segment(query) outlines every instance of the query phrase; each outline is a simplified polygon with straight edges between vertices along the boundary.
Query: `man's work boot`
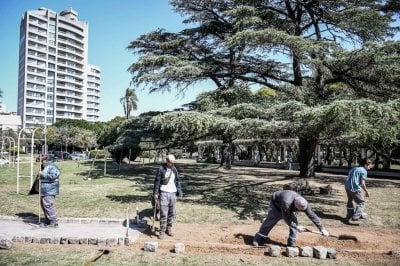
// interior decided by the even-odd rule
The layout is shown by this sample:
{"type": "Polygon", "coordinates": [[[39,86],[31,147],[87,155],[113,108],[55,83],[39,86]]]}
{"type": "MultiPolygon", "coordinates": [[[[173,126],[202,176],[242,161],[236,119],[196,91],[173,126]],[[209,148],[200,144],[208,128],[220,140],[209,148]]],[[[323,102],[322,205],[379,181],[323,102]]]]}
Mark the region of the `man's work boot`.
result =
{"type": "Polygon", "coordinates": [[[172,227],[167,227],[166,232],[167,235],[171,237],[175,236],[174,235],[173,230],[172,232],[172,227]]]}
{"type": "Polygon", "coordinates": [[[165,233],[161,231],[158,236],[158,239],[162,240],[163,238],[164,240],[165,233]]]}
{"type": "Polygon", "coordinates": [[[262,245],[265,239],[266,238],[262,237],[257,233],[257,235],[256,233],[252,241],[252,245],[255,247],[259,247],[258,246],[262,245]]]}

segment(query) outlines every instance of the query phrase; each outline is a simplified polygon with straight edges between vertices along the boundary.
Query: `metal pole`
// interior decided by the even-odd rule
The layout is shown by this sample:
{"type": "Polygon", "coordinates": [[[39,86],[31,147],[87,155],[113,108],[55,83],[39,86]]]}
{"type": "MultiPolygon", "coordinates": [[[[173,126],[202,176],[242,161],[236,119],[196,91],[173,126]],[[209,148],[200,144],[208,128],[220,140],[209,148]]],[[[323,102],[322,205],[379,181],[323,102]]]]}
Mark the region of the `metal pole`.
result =
{"type": "Polygon", "coordinates": [[[18,161],[17,162],[17,178],[16,176],[17,180],[17,194],[19,194],[19,180],[20,164],[20,152],[19,154],[20,148],[19,149],[20,145],[21,134],[25,128],[22,128],[18,135],[18,139],[17,154],[18,161]]]}
{"type": "Polygon", "coordinates": [[[37,128],[34,128],[33,133],[32,131],[31,144],[31,166],[30,183],[30,187],[32,187],[33,183],[33,160],[34,144],[34,138],[35,132],[37,128]]]}

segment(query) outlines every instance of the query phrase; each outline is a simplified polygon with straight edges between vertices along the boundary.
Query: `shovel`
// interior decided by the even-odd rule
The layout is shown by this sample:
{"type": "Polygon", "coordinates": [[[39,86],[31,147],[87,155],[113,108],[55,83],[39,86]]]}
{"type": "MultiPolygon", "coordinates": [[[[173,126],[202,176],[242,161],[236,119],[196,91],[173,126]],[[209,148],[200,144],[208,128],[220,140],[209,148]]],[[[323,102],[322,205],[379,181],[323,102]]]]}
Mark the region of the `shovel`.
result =
{"type": "Polygon", "coordinates": [[[100,258],[103,254],[105,255],[110,253],[112,251],[105,249],[101,249],[97,254],[85,261],[84,266],[88,266],[92,265],[92,262],[94,262],[100,258]]]}
{"type": "Polygon", "coordinates": [[[159,198],[155,199],[153,210],[153,220],[152,218],[153,222],[152,220],[151,233],[154,234],[155,234],[155,223],[157,212],[157,208],[159,203],[159,199],[157,199],[159,198]]]}
{"type": "MultiPolygon", "coordinates": [[[[338,239],[339,240],[351,240],[357,242],[358,242],[358,240],[356,236],[349,235],[343,234],[338,235],[330,234],[329,233],[329,237],[333,237],[338,239]]],[[[320,235],[322,235],[319,231],[309,230],[311,229],[305,228],[304,227],[305,232],[308,232],[320,235]]]]}

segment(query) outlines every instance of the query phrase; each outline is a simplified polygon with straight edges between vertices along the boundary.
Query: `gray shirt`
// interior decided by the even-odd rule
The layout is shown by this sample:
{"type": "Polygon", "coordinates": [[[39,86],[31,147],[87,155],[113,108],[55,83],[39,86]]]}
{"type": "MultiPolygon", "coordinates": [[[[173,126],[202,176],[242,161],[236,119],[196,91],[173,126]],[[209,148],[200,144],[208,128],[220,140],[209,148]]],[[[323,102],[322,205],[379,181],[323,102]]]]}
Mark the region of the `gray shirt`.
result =
{"type": "MultiPolygon", "coordinates": [[[[290,190],[283,190],[281,191],[274,192],[272,198],[272,202],[276,207],[282,211],[282,215],[286,223],[289,225],[292,223],[295,218],[295,213],[300,210],[295,209],[294,200],[297,197],[303,197],[294,191],[290,190]]],[[[307,216],[315,225],[319,230],[323,230],[323,226],[319,218],[311,209],[310,205],[307,203],[307,207],[304,211],[307,216]]],[[[297,224],[297,221],[294,222],[297,224]]]]}

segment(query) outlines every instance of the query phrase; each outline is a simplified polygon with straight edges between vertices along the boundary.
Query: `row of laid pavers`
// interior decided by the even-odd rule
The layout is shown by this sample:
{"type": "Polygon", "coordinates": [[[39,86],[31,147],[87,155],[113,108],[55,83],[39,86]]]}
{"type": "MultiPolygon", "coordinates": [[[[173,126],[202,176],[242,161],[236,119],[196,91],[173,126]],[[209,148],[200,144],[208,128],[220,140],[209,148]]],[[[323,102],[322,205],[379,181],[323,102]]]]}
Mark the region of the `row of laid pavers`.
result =
{"type": "Polygon", "coordinates": [[[131,238],[127,237],[123,238],[88,238],[66,237],[60,237],[38,236],[16,236],[12,237],[8,236],[0,236],[0,249],[10,249],[13,245],[13,243],[20,243],[51,244],[70,244],[89,245],[112,246],[116,246],[129,245],[135,242],[137,238],[131,238]]]}
{"type": "MultiPolygon", "coordinates": [[[[306,257],[314,257],[320,259],[336,259],[336,250],[332,248],[326,248],[321,246],[317,246],[313,247],[306,246],[304,247],[287,247],[285,252],[286,256],[291,257],[295,257],[299,256],[306,257]]],[[[281,256],[282,251],[281,246],[275,245],[268,245],[269,249],[269,256],[276,257],[281,256]]],[[[158,248],[158,241],[146,241],[143,248],[145,250],[143,251],[156,252],[158,248]]],[[[182,242],[177,242],[174,246],[175,253],[185,253],[185,246],[182,242]]]]}
{"type": "MultiPolygon", "coordinates": [[[[76,218],[64,217],[60,217],[58,220],[59,223],[63,223],[92,224],[120,224],[126,222],[126,219],[122,219],[102,218],[76,218]]],[[[11,216],[0,215],[0,220],[11,221],[20,221],[34,223],[38,223],[38,217],[34,216],[19,217],[11,216]]],[[[130,220],[130,224],[137,223],[135,219],[130,220]]]]}

